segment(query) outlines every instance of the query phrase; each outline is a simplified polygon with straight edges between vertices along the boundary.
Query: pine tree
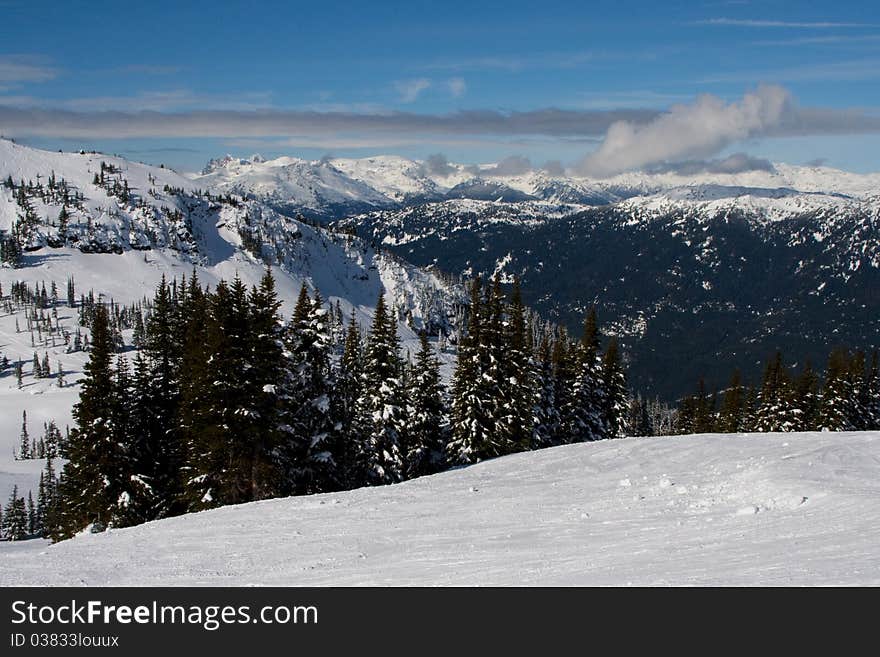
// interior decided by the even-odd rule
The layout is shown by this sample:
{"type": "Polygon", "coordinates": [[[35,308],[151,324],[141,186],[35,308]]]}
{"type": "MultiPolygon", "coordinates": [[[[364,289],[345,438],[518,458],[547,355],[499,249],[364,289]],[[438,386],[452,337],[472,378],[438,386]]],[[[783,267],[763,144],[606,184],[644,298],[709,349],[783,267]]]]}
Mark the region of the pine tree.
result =
{"type": "Polygon", "coordinates": [[[799,413],[796,431],[810,431],[816,428],[820,397],[818,388],[819,380],[812,368],[811,362],[807,361],[802,371],[793,384],[792,394],[793,400],[793,406],[799,413]]]}
{"type": "Polygon", "coordinates": [[[476,277],[471,286],[467,333],[460,341],[458,359],[452,390],[452,435],[448,450],[449,459],[452,464],[464,464],[473,463],[499,454],[494,421],[484,398],[485,382],[484,378],[487,356],[482,352],[485,342],[483,337],[484,325],[488,323],[489,309],[483,306],[481,278],[476,277]]]}
{"type": "Polygon", "coordinates": [[[851,357],[847,374],[847,378],[851,392],[849,424],[855,430],[866,430],[870,424],[869,415],[869,409],[870,403],[867,384],[865,353],[857,350],[851,357]]]}
{"type": "Polygon", "coordinates": [[[18,455],[17,456],[18,460],[24,460],[33,458],[34,456],[31,452],[30,439],[27,427],[27,415],[26,411],[22,411],[22,423],[20,435],[18,455]]]}
{"type": "Polygon", "coordinates": [[[554,341],[551,357],[553,367],[554,395],[559,416],[556,434],[551,437],[551,444],[556,445],[572,442],[571,427],[576,424],[575,411],[577,404],[574,395],[575,382],[577,375],[577,351],[570,342],[566,331],[563,327],[554,341]]]}
{"type": "Polygon", "coordinates": [[[145,327],[145,338],[142,353],[149,371],[140,375],[146,375],[149,394],[142,396],[141,403],[150,405],[138,411],[149,420],[140,426],[140,439],[139,452],[150,455],[151,460],[149,470],[142,473],[151,483],[158,496],[156,513],[157,517],[175,514],[181,510],[177,503],[180,497],[179,480],[185,457],[183,445],[176,429],[180,390],[181,334],[181,313],[172,294],[172,290],[163,274],[154,296],[152,308],[145,327]]]}
{"type": "Polygon", "coordinates": [[[536,368],[537,368],[534,400],[531,424],[533,428],[531,444],[531,449],[538,449],[555,445],[556,438],[560,433],[560,416],[556,398],[556,382],[550,337],[545,334],[541,340],[536,357],[536,368]]]}
{"type": "Polygon", "coordinates": [[[18,486],[15,484],[2,518],[2,533],[5,539],[9,541],[23,540],[27,538],[28,523],[26,506],[24,498],[18,495],[18,486]]]}
{"type": "Polygon", "coordinates": [[[52,537],[58,539],[70,537],[88,526],[94,531],[100,531],[115,524],[118,517],[118,502],[128,486],[124,471],[125,455],[123,446],[119,445],[113,421],[114,395],[114,374],[111,362],[113,351],[107,308],[102,304],[97,304],[94,310],[91,329],[92,343],[89,361],[85,364],[79,400],[72,411],[78,427],[72,431],[65,452],[69,460],[59,484],[59,493],[61,508],[58,518],[59,524],[52,528],[52,537]]]}
{"type": "MultiPolygon", "coordinates": [[[[595,308],[591,308],[585,319],[582,337],[579,343],[572,348],[569,355],[573,377],[569,394],[568,425],[568,439],[573,442],[598,440],[610,436],[613,427],[608,423],[612,419],[619,423],[621,417],[625,418],[625,412],[616,406],[622,401],[618,398],[612,401],[609,395],[610,389],[604,378],[603,366],[599,361],[599,334],[595,308]]],[[[622,373],[619,363],[610,364],[622,373]]],[[[617,373],[609,371],[609,376],[616,380],[617,373]]],[[[617,360],[616,347],[612,357],[617,360]]]]}
{"type": "Polygon", "coordinates": [[[649,436],[653,435],[648,407],[648,405],[641,395],[636,395],[630,399],[627,423],[629,430],[629,435],[637,437],[649,436]]]}
{"type": "Polygon", "coordinates": [[[728,387],[724,392],[716,425],[717,431],[721,433],[736,433],[746,430],[746,391],[743,385],[740,371],[736,369],[733,374],[728,387]]]}
{"type": "Polygon", "coordinates": [[[254,419],[251,437],[251,448],[250,499],[261,499],[276,496],[283,490],[281,466],[278,456],[284,437],[281,427],[284,400],[282,392],[287,376],[284,367],[283,327],[279,311],[281,304],[276,292],[274,279],[268,267],[258,286],[252,289],[249,299],[250,309],[250,354],[249,383],[252,390],[254,419]]]}
{"type": "Polygon", "coordinates": [[[399,342],[395,320],[388,311],[385,304],[384,295],[379,295],[365,349],[362,380],[362,393],[358,405],[358,426],[364,438],[363,447],[365,451],[362,459],[366,466],[367,480],[373,484],[385,484],[401,481],[404,476],[407,447],[404,434],[405,420],[405,410],[401,404],[403,393],[400,379],[402,367],[399,355],[399,342]]]}
{"type": "Polygon", "coordinates": [[[753,423],[753,430],[760,432],[786,432],[795,430],[800,420],[800,413],[796,412],[793,406],[790,379],[783,364],[781,352],[777,352],[774,358],[767,364],[758,397],[753,423]]]}
{"type": "Polygon", "coordinates": [[[499,423],[506,450],[511,453],[529,449],[533,433],[532,418],[535,376],[530,343],[527,333],[525,310],[522,302],[519,281],[515,278],[508,313],[508,317],[503,334],[503,342],[499,351],[501,358],[501,392],[503,396],[499,423]]]}
{"type": "Polygon", "coordinates": [[[363,348],[360,328],[353,312],[345,335],[344,346],[337,374],[336,394],[333,396],[337,423],[335,430],[340,433],[340,448],[337,460],[338,478],[343,488],[353,488],[366,484],[366,464],[359,458],[366,453],[363,437],[359,431],[357,419],[357,405],[362,393],[363,355],[363,348]]]}
{"type": "Polygon", "coordinates": [[[442,386],[439,369],[439,363],[425,331],[420,332],[420,348],[416,356],[408,388],[409,405],[407,426],[409,441],[406,463],[406,477],[411,478],[438,472],[444,468],[445,437],[446,429],[444,418],[445,412],[442,386]]]}
{"type": "Polygon", "coordinates": [[[27,501],[27,532],[28,536],[34,536],[38,533],[39,520],[37,514],[35,505],[31,491],[29,491],[27,501]]]}
{"type": "Polygon", "coordinates": [[[609,342],[603,359],[601,376],[602,386],[605,392],[602,408],[602,418],[607,438],[622,438],[627,435],[628,429],[626,422],[627,417],[626,412],[628,395],[625,374],[620,358],[617,338],[612,338],[609,342]]]}
{"type": "Polygon", "coordinates": [[[336,465],[339,458],[341,434],[333,417],[334,405],[332,401],[334,384],[330,361],[332,342],[330,319],[319,293],[312,300],[303,284],[292,318],[285,331],[284,340],[289,370],[286,391],[284,424],[288,431],[286,468],[290,474],[289,486],[293,493],[305,494],[336,490],[343,485],[336,465]]]}
{"type": "Polygon", "coordinates": [[[844,431],[852,429],[851,421],[853,392],[849,379],[849,359],[847,353],[842,349],[834,349],[829,356],[818,414],[818,429],[829,431],[844,431]]]}

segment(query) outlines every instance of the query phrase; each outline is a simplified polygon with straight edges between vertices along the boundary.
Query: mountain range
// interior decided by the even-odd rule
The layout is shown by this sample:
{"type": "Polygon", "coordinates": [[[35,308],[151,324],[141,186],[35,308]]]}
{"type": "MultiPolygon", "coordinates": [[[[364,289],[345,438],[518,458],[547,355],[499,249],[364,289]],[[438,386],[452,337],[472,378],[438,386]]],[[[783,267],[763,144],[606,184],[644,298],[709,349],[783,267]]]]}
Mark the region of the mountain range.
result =
{"type": "Polygon", "coordinates": [[[635,390],[673,400],[695,389],[701,377],[710,389],[722,389],[735,368],[757,383],[763,361],[780,349],[794,365],[820,364],[832,346],[843,345],[870,349],[880,344],[880,174],[856,174],[821,166],[795,166],[735,156],[713,164],[697,163],[595,179],[531,168],[519,161],[476,166],[455,165],[439,158],[416,162],[397,157],[308,161],[285,158],[267,161],[259,157],[215,161],[195,180],[266,202],[282,212],[302,213],[354,232],[416,264],[463,276],[499,274],[507,284],[519,278],[526,303],[577,333],[587,308],[596,304],[605,332],[623,340],[630,363],[630,382],[635,390]]]}
{"type": "MultiPolygon", "coordinates": [[[[596,304],[605,334],[618,336],[626,348],[632,389],[672,400],[692,390],[701,376],[710,388],[722,388],[735,366],[754,381],[760,374],[760,364],[778,348],[799,363],[822,360],[835,343],[869,348],[880,344],[880,174],[856,174],[821,166],[796,166],[736,156],[714,163],[693,163],[593,180],[553,167],[538,170],[519,157],[484,165],[455,164],[438,155],[419,162],[396,156],[309,159],[226,156],[212,161],[198,174],[185,175],[98,154],[48,153],[0,141],[0,175],[45,181],[54,170],[86,193],[85,210],[74,209],[73,237],[63,242],[82,251],[115,252],[152,248],[188,263],[232,273],[246,260],[252,268],[268,260],[297,281],[306,280],[328,298],[368,310],[380,287],[400,289],[399,314],[429,315],[429,322],[449,322],[456,302],[447,300],[443,272],[455,278],[498,273],[506,284],[519,278],[526,303],[577,333],[586,309],[596,304]],[[102,161],[115,169],[107,178],[126,178],[138,201],[130,207],[92,182],[102,161]]],[[[48,220],[32,235],[30,250],[61,244],[51,223],[59,207],[50,203],[35,209],[48,220]]],[[[19,212],[13,193],[0,194],[0,228],[10,227],[19,212]]]]}

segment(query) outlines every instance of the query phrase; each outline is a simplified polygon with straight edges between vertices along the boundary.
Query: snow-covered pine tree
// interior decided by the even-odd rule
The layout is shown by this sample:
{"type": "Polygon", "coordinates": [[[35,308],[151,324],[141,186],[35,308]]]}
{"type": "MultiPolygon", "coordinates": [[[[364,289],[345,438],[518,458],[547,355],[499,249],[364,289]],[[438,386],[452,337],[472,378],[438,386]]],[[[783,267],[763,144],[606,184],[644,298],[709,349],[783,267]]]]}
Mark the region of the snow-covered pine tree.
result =
{"type": "Polygon", "coordinates": [[[629,435],[640,437],[649,436],[653,435],[651,425],[647,402],[643,399],[641,395],[637,394],[629,400],[627,424],[629,428],[629,435]]]}
{"type": "Polygon", "coordinates": [[[27,529],[28,520],[25,499],[18,494],[18,486],[14,485],[10,498],[2,517],[2,534],[5,539],[9,541],[14,541],[26,539],[28,534],[27,529]]]}
{"type": "Polygon", "coordinates": [[[250,382],[254,398],[252,402],[253,412],[251,433],[249,437],[252,451],[250,480],[251,488],[250,499],[263,499],[276,496],[282,491],[282,473],[278,455],[285,437],[282,430],[282,408],[285,401],[282,392],[287,376],[284,363],[283,328],[280,312],[281,303],[276,292],[274,279],[268,267],[258,286],[252,289],[249,299],[250,307],[250,382]]]}
{"type": "MultiPolygon", "coordinates": [[[[179,498],[176,505],[185,510],[192,511],[214,506],[210,491],[216,488],[215,474],[209,468],[220,464],[212,450],[222,448],[219,432],[210,427],[210,416],[208,409],[212,401],[213,388],[212,359],[220,357],[210,352],[208,343],[209,323],[213,320],[209,315],[209,298],[201,288],[194,271],[189,279],[186,300],[183,347],[181,361],[180,402],[178,406],[177,426],[181,449],[184,455],[179,481],[179,498]]],[[[152,406],[146,399],[144,404],[135,404],[146,420],[152,406]]],[[[134,385],[136,390],[149,395],[149,380],[134,385]]],[[[135,380],[141,382],[143,367],[135,360],[135,380]]],[[[223,293],[229,292],[224,282],[223,293]]]]}
{"type": "Polygon", "coordinates": [[[26,410],[22,412],[22,423],[19,442],[19,447],[17,455],[17,460],[24,460],[33,458],[31,451],[31,444],[27,426],[27,415],[26,410]]]}
{"type": "Polygon", "coordinates": [[[746,430],[746,391],[743,385],[740,371],[736,368],[727,387],[724,391],[716,424],[716,430],[721,433],[736,433],[746,430]]]}
{"type": "Polygon", "coordinates": [[[144,345],[141,351],[146,361],[149,393],[141,396],[140,403],[145,406],[138,411],[150,420],[139,427],[142,439],[140,448],[153,459],[151,471],[145,473],[159,498],[158,516],[173,515],[180,510],[175,505],[179,495],[178,483],[184,455],[176,427],[180,388],[181,337],[182,331],[179,322],[182,314],[172,293],[172,289],[163,275],[154,295],[151,311],[146,323],[144,345]]]}
{"type": "Polygon", "coordinates": [[[502,333],[503,339],[499,346],[499,352],[501,376],[500,386],[502,397],[502,405],[499,422],[502,435],[507,453],[529,450],[533,433],[532,418],[535,376],[531,340],[527,332],[525,309],[522,302],[519,280],[515,277],[507,312],[507,321],[502,333]]]}
{"type": "Polygon", "coordinates": [[[28,492],[26,511],[27,519],[27,534],[32,537],[36,535],[39,525],[39,520],[37,514],[35,505],[31,491],[28,492]]]}
{"type": "Polygon", "coordinates": [[[574,414],[575,403],[573,394],[576,377],[576,366],[577,360],[576,351],[570,341],[567,332],[564,327],[559,329],[558,334],[554,342],[551,357],[553,366],[554,396],[559,418],[556,433],[550,439],[551,444],[556,445],[568,443],[572,441],[570,429],[575,423],[574,414]]]}
{"type": "Polygon", "coordinates": [[[222,280],[208,298],[209,316],[205,338],[204,362],[209,366],[204,369],[204,379],[195,383],[200,393],[193,414],[188,420],[192,443],[186,476],[186,497],[189,511],[251,501],[253,492],[252,477],[254,451],[249,439],[255,419],[253,415],[253,387],[251,378],[250,309],[245,286],[237,277],[231,285],[222,280]]]}
{"type": "Polygon", "coordinates": [[[491,311],[483,305],[482,280],[478,277],[472,280],[466,334],[460,339],[458,359],[452,390],[452,433],[447,452],[450,464],[466,464],[473,463],[498,454],[497,438],[494,434],[496,427],[490,408],[484,398],[485,382],[484,377],[487,357],[483,352],[484,341],[483,334],[491,311]]]}
{"type": "Polygon", "coordinates": [[[116,361],[111,410],[111,421],[115,441],[121,450],[119,468],[121,479],[114,526],[131,526],[153,519],[158,501],[148,475],[142,471],[144,460],[138,452],[141,446],[139,438],[140,428],[133,420],[133,402],[134,394],[130,369],[127,359],[120,355],[116,361]]]}
{"type": "Polygon", "coordinates": [[[793,383],[792,390],[793,407],[798,413],[797,431],[808,431],[815,430],[816,426],[820,399],[818,386],[819,380],[808,359],[802,370],[793,383]]]}
{"type": "Polygon", "coordinates": [[[337,476],[342,487],[346,489],[358,487],[366,484],[366,465],[359,458],[367,453],[363,446],[364,439],[358,429],[357,416],[357,406],[362,390],[363,358],[363,347],[360,327],[357,322],[353,310],[345,336],[343,350],[336,373],[336,389],[333,398],[336,423],[334,429],[339,435],[339,453],[337,457],[337,476]]]}
{"type": "Polygon", "coordinates": [[[408,445],[406,464],[406,479],[440,472],[444,467],[446,425],[445,418],[446,414],[439,368],[439,363],[425,331],[420,332],[420,348],[416,355],[408,385],[409,412],[407,421],[408,445]]]}
{"type": "Polygon", "coordinates": [[[837,348],[830,353],[825,373],[821,399],[819,406],[817,426],[820,430],[835,431],[845,431],[854,428],[851,422],[853,403],[853,391],[849,376],[850,365],[848,356],[845,350],[837,348]]]}
{"type": "Polygon", "coordinates": [[[337,490],[342,486],[337,469],[337,461],[341,432],[337,431],[332,400],[334,383],[331,367],[332,336],[328,313],[319,294],[310,299],[307,288],[303,284],[293,315],[284,332],[284,339],[287,379],[284,389],[284,409],[282,425],[287,435],[284,443],[285,469],[288,474],[287,490],[295,494],[308,494],[337,490]]]}
{"type": "MultiPolygon", "coordinates": [[[[613,418],[611,412],[621,400],[616,398],[612,404],[609,395],[617,384],[616,377],[618,371],[622,376],[622,370],[617,362],[613,364],[616,369],[615,373],[609,372],[613,380],[605,382],[603,367],[599,359],[599,333],[595,307],[591,307],[585,319],[581,341],[572,347],[569,356],[573,375],[572,386],[569,398],[570,407],[567,413],[569,424],[567,429],[570,442],[578,442],[598,440],[610,436],[612,428],[608,422],[612,419],[619,422],[619,416],[615,413],[613,418]]],[[[617,358],[615,346],[614,358],[617,358]]],[[[622,414],[625,420],[625,410],[622,414]]]]}
{"type": "Polygon", "coordinates": [[[405,469],[406,440],[405,433],[405,410],[403,406],[403,391],[400,384],[401,367],[396,322],[387,310],[383,294],[379,295],[365,349],[361,397],[358,404],[358,424],[364,438],[364,461],[368,482],[375,484],[393,483],[403,480],[405,469]]]}
{"type": "Polygon", "coordinates": [[[790,379],[787,370],[784,366],[781,353],[777,351],[773,359],[767,364],[758,396],[756,409],[754,415],[752,430],[760,432],[786,432],[795,431],[800,421],[801,413],[795,410],[792,403],[792,393],[790,379]]]}
{"type": "Polygon", "coordinates": [[[848,371],[848,380],[851,391],[849,424],[856,430],[866,430],[870,424],[869,417],[869,407],[870,403],[868,394],[865,353],[860,350],[851,355],[848,371]]]}
{"type": "Polygon", "coordinates": [[[622,438],[626,436],[628,431],[627,422],[627,403],[628,395],[625,372],[621,362],[618,343],[616,338],[612,337],[609,341],[602,363],[601,378],[604,395],[602,406],[602,417],[606,438],[622,438]]]}
{"type": "Polygon", "coordinates": [[[114,420],[115,392],[114,373],[112,365],[113,346],[107,309],[103,304],[97,304],[94,309],[91,328],[92,344],[89,359],[84,368],[79,401],[74,407],[73,414],[77,426],[71,433],[66,445],[65,454],[69,461],[65,466],[58,490],[60,508],[51,531],[52,538],[58,540],[69,537],[88,527],[95,531],[101,531],[116,524],[119,519],[118,503],[122,494],[128,490],[129,482],[125,465],[127,460],[124,446],[119,444],[114,420]]]}
{"type": "Polygon", "coordinates": [[[560,416],[556,400],[556,384],[550,336],[545,332],[541,339],[536,356],[536,368],[534,402],[532,412],[532,429],[531,449],[537,449],[552,446],[560,432],[560,416]]]}
{"type": "Polygon", "coordinates": [[[38,498],[39,515],[41,520],[41,536],[45,537],[49,537],[52,528],[56,526],[60,511],[57,492],[58,486],[58,480],[55,474],[52,457],[47,457],[45,468],[41,474],[42,490],[42,499],[38,498]]]}

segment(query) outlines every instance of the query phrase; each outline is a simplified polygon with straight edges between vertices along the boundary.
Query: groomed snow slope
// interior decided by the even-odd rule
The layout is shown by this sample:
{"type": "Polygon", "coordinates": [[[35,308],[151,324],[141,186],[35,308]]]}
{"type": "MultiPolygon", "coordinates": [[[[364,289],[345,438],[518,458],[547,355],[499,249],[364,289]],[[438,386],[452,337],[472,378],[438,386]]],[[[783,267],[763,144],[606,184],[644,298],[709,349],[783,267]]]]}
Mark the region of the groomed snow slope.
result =
{"type": "Polygon", "coordinates": [[[880,577],[880,432],[844,433],[707,435],[669,438],[630,439],[568,446],[515,455],[399,485],[241,505],[97,535],[86,535],[53,546],[35,541],[0,546],[0,584],[42,585],[713,585],[878,585],[880,577]]]}

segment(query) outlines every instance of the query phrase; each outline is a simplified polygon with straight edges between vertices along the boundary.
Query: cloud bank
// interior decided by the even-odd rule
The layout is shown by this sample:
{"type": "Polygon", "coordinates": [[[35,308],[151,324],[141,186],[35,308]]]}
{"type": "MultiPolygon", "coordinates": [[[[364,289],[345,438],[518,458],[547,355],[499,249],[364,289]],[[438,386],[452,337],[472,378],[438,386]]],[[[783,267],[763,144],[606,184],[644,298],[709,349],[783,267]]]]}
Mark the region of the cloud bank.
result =
{"type": "MultiPolygon", "coordinates": [[[[11,137],[65,138],[78,140],[144,138],[220,138],[240,140],[272,138],[288,145],[321,145],[325,148],[349,148],[354,144],[379,150],[397,145],[475,143],[496,139],[525,144],[538,140],[545,144],[573,145],[599,143],[598,149],[582,158],[574,170],[593,177],[605,177],[627,170],[710,159],[736,143],[755,138],[880,133],[880,114],[876,110],[800,107],[785,88],[766,84],[733,103],[709,94],[698,97],[693,103],[672,105],[667,111],[649,108],[592,109],[566,110],[551,108],[517,112],[477,110],[440,114],[370,109],[346,111],[265,109],[229,106],[210,110],[183,107],[177,111],[123,110],[101,111],[101,100],[58,107],[27,97],[0,96],[0,135],[11,137]]],[[[766,166],[760,162],[741,159],[716,160],[705,165],[731,169],[766,166]]],[[[527,162],[511,159],[500,164],[500,169],[521,170],[527,162]]],[[[261,98],[246,98],[246,102],[259,102],[261,98]]]]}
{"type": "Polygon", "coordinates": [[[692,105],[675,105],[666,113],[643,125],[625,121],[617,122],[610,127],[601,146],[581,162],[578,168],[583,174],[601,177],[628,170],[642,168],[660,163],[710,157],[733,143],[764,134],[782,123],[784,115],[792,102],[790,94],[779,86],[762,86],[736,103],[726,103],[712,95],[702,95],[692,105]]]}
{"type": "Polygon", "coordinates": [[[759,171],[776,172],[775,168],[769,160],[752,156],[740,152],[721,159],[699,160],[692,160],[680,162],[660,164],[649,168],[650,172],[665,173],[673,173],[684,176],[691,176],[702,173],[723,174],[732,174],[750,171],[759,171]]]}

